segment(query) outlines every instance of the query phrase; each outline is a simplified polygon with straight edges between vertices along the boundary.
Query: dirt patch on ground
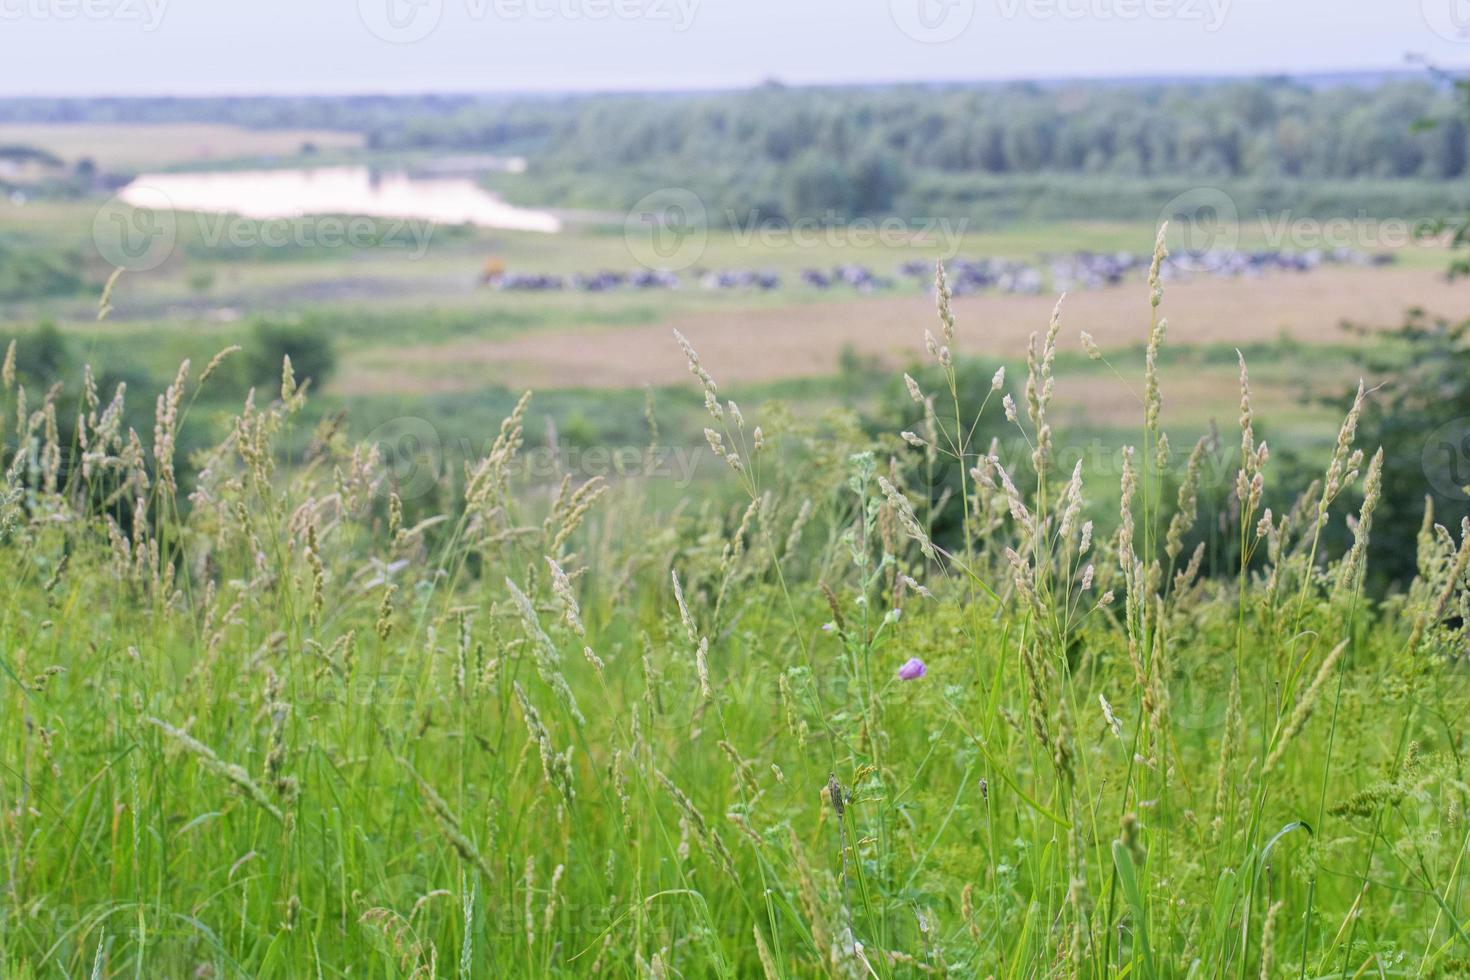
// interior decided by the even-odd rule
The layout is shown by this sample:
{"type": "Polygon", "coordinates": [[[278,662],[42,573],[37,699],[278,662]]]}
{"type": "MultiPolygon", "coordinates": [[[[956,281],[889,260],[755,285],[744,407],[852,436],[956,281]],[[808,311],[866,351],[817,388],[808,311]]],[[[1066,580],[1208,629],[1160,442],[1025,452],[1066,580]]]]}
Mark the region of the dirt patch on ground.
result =
{"type": "MultiPolygon", "coordinates": [[[[910,295],[860,298],[831,303],[731,312],[687,313],[659,325],[544,332],[498,341],[471,340],[375,351],[348,371],[354,391],[450,390],[499,383],[527,386],[613,388],[677,383],[687,377],[686,365],[670,333],[676,328],[689,337],[714,377],[728,383],[831,374],[844,347],[891,364],[902,364],[923,353],[923,331],[936,323],[929,300],[910,295]]],[[[1449,315],[1464,315],[1470,287],[1448,283],[1436,270],[1329,268],[1306,274],[1275,274],[1252,280],[1200,279],[1168,285],[1164,303],[1171,345],[1266,342],[1287,335],[1306,342],[1342,341],[1342,321],[1395,325],[1411,304],[1449,315]]],[[[1031,332],[1044,330],[1055,299],[1050,297],[983,295],[955,300],[962,352],[1019,357],[1031,332]]],[[[1140,284],[1071,295],[1064,306],[1063,345],[1078,348],[1078,331],[1087,330],[1107,349],[1145,341],[1149,312],[1145,290],[1140,284]]]]}

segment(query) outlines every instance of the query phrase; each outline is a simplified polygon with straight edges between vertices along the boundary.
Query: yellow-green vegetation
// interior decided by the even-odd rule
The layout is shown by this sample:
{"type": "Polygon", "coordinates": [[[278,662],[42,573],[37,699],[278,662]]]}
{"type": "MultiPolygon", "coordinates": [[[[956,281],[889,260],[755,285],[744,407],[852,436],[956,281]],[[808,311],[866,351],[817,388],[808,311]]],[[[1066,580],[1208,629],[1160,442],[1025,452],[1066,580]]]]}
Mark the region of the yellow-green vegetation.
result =
{"type": "Polygon", "coordinates": [[[728,494],[650,494],[650,480],[524,479],[526,396],[467,467],[428,487],[404,461],[349,442],[337,417],[312,427],[289,360],[278,390],[255,390],[186,487],[175,445],[190,408],[225,367],[183,367],[158,402],[152,431],[124,430],[121,391],[23,390],[6,359],[0,598],[0,963],[6,976],[179,977],[1034,977],[1458,976],[1469,961],[1463,663],[1470,528],[1423,524],[1417,581],[1386,602],[1362,590],[1382,455],[1353,443],[1362,397],[1343,423],[1324,472],[1284,514],[1265,509],[1277,489],[1241,359],[1239,428],[1171,448],[1161,425],[1162,320],[1156,258],[1143,356],[1134,442],[1107,465],[1060,468],[1050,418],[1064,308],[1032,340],[1019,405],[999,374],[980,405],[962,400],[954,360],[966,341],[941,276],[925,381],[905,379],[920,422],[899,440],[870,440],[856,425],[740,408],[681,336],[728,494]],[[1024,452],[1003,456],[971,435],[1006,418],[1024,452]],[[1209,494],[1233,501],[1217,528],[1199,516],[1209,494]],[[1329,554],[1324,529],[1346,520],[1352,544],[1329,554]],[[938,469],[958,470],[954,493],[933,494],[938,469]],[[1205,558],[1213,546],[1237,559],[1232,570],[1205,558]]]}

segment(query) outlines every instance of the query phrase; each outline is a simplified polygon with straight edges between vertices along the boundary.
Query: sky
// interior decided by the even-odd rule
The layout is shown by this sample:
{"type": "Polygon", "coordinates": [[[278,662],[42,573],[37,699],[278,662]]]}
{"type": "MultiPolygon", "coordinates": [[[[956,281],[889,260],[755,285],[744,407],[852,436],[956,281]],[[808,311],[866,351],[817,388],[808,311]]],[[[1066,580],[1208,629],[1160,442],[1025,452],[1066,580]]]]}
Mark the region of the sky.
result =
{"type": "Polygon", "coordinates": [[[1406,55],[1418,55],[1446,68],[1470,67],[1470,0],[0,0],[0,96],[177,94],[181,95],[388,92],[530,92],[739,88],[774,78],[790,84],[1302,73],[1404,68],[1406,55]]]}

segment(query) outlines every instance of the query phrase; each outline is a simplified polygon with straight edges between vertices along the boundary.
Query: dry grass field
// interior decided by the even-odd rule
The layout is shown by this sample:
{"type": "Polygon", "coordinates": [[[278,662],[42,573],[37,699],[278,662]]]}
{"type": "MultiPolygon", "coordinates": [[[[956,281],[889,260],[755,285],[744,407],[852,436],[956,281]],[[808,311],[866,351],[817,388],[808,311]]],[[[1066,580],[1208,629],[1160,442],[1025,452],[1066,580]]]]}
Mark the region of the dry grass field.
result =
{"type": "MultiPolygon", "coordinates": [[[[900,296],[849,299],[827,303],[683,313],[657,324],[610,328],[564,328],[497,340],[466,339],[433,345],[380,346],[346,354],[340,384],[357,392],[402,393],[475,389],[489,383],[551,387],[617,388],[678,383],[686,376],[685,363],[669,341],[670,329],[678,329],[721,364],[724,376],[744,383],[832,374],[844,347],[894,366],[920,357],[926,304],[911,293],[900,296]]],[[[1343,342],[1343,321],[1380,325],[1395,324],[1410,303],[1448,315],[1463,307],[1467,286],[1447,281],[1439,270],[1413,268],[1366,269],[1329,268],[1303,275],[1278,274],[1252,280],[1199,279],[1171,284],[1170,342],[1178,346],[1269,341],[1286,336],[1305,342],[1343,342]]],[[[970,326],[970,352],[1005,357],[1020,355],[1030,334],[1046,323],[1054,297],[986,294],[955,299],[956,310],[970,326]]],[[[1077,293],[1066,299],[1068,332],[1087,330],[1106,348],[1142,343],[1144,329],[1138,309],[1139,286],[1077,293]]]]}

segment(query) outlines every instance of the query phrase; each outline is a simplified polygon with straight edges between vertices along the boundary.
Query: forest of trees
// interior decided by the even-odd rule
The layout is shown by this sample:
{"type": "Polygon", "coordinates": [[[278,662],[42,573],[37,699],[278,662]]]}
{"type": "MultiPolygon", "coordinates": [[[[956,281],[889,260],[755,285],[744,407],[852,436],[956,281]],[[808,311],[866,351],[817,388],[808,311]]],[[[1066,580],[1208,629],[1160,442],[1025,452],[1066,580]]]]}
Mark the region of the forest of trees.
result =
{"type": "Polygon", "coordinates": [[[1091,180],[1089,199],[1107,195],[1116,182],[1248,183],[1255,188],[1347,181],[1441,184],[1464,178],[1470,165],[1470,138],[1452,86],[1432,77],[1409,77],[1372,84],[1315,85],[1283,78],[1208,82],[1098,83],[791,88],[773,82],[750,90],[711,93],[500,97],[459,95],[198,99],[16,100],[0,103],[0,120],[194,121],[348,129],[365,133],[371,149],[383,151],[488,151],[525,154],[533,159],[533,194],[568,205],[625,206],[652,187],[693,181],[707,201],[782,216],[883,214],[928,203],[978,200],[995,193],[1046,194],[1055,186],[1090,186],[1045,180],[1060,175],[1091,180]]]}

